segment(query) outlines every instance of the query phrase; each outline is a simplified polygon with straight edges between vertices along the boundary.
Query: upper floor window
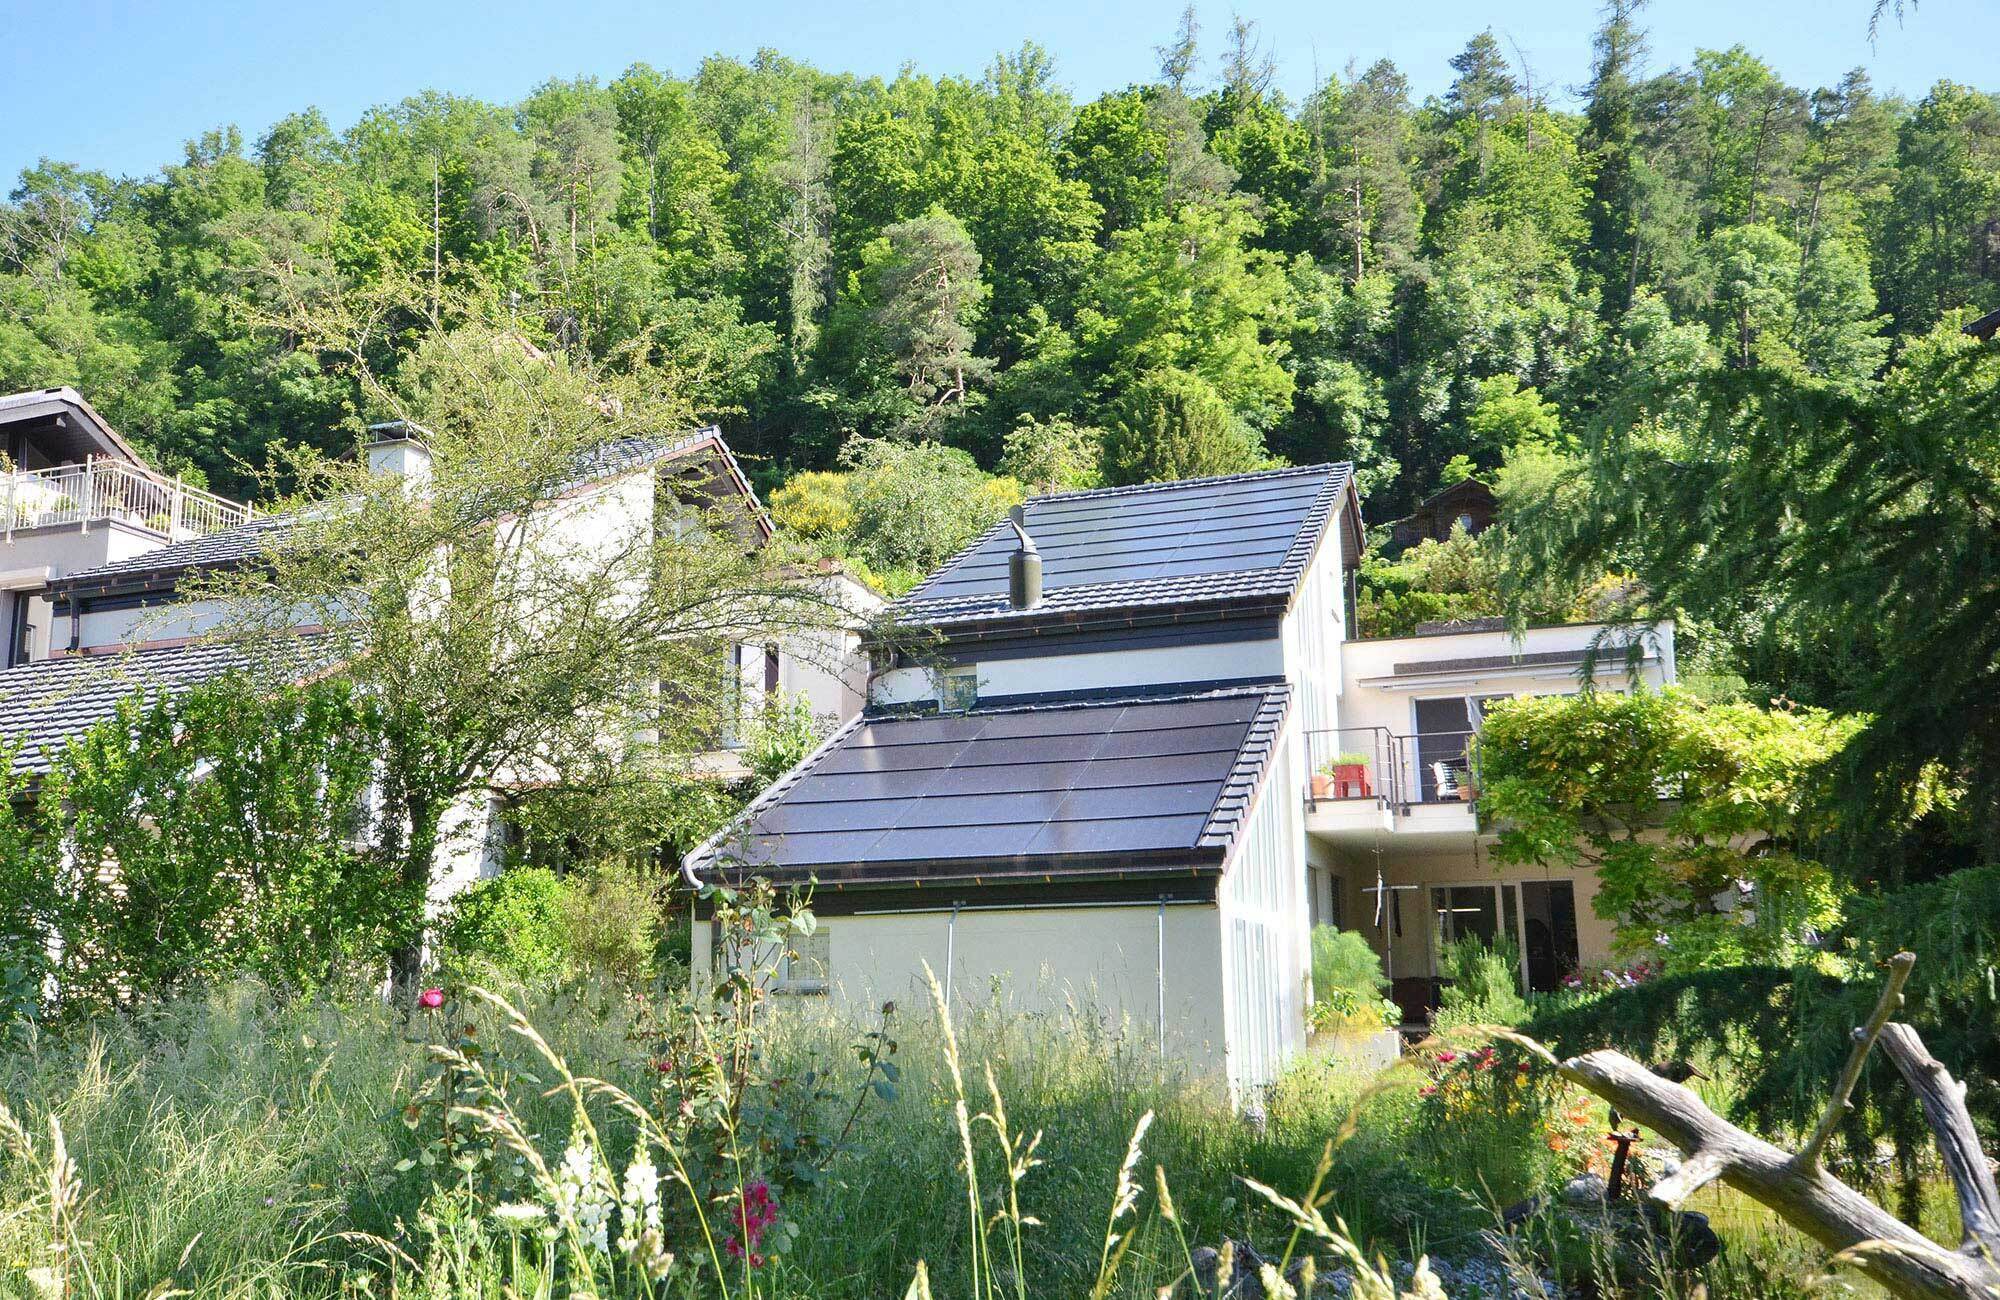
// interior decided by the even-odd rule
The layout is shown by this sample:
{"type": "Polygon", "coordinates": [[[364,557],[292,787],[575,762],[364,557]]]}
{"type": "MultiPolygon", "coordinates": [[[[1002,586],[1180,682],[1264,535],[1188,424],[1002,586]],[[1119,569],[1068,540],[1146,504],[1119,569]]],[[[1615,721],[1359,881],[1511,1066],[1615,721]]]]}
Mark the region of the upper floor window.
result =
{"type": "Polygon", "coordinates": [[[940,712],[965,712],[975,707],[978,701],[978,685],[976,669],[971,666],[943,670],[937,676],[938,704],[940,712]]]}

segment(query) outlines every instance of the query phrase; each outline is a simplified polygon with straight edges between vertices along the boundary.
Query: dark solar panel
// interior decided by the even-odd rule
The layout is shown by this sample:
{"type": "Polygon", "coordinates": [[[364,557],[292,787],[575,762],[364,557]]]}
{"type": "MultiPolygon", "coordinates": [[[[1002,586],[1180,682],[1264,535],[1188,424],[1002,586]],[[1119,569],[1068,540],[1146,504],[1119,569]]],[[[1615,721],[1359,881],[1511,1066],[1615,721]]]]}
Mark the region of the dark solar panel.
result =
{"type": "Polygon", "coordinates": [[[1238,767],[1261,718],[1267,735],[1284,700],[1282,687],[1185,698],[1115,701],[863,722],[753,814],[751,864],[803,870],[936,860],[961,861],[1197,849],[1220,800],[1241,790],[1238,767]]]}
{"type": "MultiPolygon", "coordinates": [[[[1026,526],[1042,556],[1045,592],[1055,594],[1065,589],[1282,570],[1330,477],[1346,472],[1341,467],[1316,467],[1309,470],[1168,485],[1153,489],[1043,498],[1026,504],[1026,526]]],[[[1004,596],[1008,556],[1014,548],[1012,533],[999,528],[949,568],[931,578],[908,598],[914,603],[1004,596]]]]}

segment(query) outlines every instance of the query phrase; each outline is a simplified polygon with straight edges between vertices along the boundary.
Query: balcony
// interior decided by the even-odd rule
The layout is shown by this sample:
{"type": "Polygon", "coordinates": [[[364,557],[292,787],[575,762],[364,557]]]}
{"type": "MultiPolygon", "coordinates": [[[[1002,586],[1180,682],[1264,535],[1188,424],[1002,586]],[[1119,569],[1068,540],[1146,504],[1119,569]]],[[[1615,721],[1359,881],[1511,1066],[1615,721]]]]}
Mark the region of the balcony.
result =
{"type": "Polygon", "coordinates": [[[1471,785],[1467,758],[1473,731],[1400,735],[1375,727],[1316,730],[1305,733],[1310,778],[1305,794],[1308,831],[1332,838],[1371,837],[1379,832],[1468,834],[1476,828],[1475,792],[1471,785]]]}
{"type": "Polygon", "coordinates": [[[250,506],[233,502],[122,460],[93,457],[82,463],[0,474],[0,518],[4,518],[6,540],[12,542],[17,531],[75,527],[87,533],[93,524],[116,522],[176,541],[218,532],[247,522],[255,512],[250,506]]]}

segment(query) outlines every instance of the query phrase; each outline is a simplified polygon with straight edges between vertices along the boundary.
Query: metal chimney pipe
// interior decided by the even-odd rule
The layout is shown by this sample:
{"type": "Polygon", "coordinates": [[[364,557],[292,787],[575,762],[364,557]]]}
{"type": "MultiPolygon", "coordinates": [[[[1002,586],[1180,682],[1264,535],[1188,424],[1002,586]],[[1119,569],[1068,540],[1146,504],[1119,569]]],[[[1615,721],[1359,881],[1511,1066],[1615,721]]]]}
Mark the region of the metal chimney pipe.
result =
{"type": "Polygon", "coordinates": [[[1008,518],[1018,538],[1018,548],[1009,556],[1009,599],[1011,608],[1018,610],[1033,609],[1041,603],[1043,584],[1042,560],[1034,542],[1025,529],[1025,511],[1023,506],[1017,505],[1010,509],[1008,518]]]}

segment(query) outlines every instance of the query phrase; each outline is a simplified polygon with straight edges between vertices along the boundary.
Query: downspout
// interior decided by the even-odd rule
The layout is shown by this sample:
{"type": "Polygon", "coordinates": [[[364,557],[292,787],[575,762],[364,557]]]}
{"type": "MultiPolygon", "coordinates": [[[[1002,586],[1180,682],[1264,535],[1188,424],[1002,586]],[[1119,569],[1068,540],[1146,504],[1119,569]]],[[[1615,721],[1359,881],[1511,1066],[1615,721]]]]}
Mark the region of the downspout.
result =
{"type": "Polygon", "coordinates": [[[945,1005],[949,1008],[952,998],[955,963],[955,934],[956,922],[963,903],[955,901],[949,914],[947,932],[946,973],[944,989],[945,1005]]]}
{"type": "Polygon", "coordinates": [[[1166,998],[1164,970],[1165,939],[1164,932],[1164,920],[1167,902],[1166,895],[1160,895],[1156,919],[1156,967],[1158,1050],[1161,1056],[1165,1057],[1165,1032],[1166,998]]]}

